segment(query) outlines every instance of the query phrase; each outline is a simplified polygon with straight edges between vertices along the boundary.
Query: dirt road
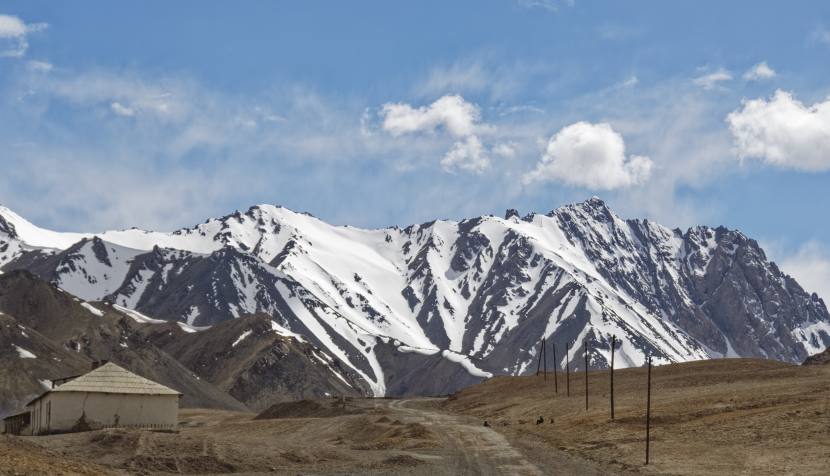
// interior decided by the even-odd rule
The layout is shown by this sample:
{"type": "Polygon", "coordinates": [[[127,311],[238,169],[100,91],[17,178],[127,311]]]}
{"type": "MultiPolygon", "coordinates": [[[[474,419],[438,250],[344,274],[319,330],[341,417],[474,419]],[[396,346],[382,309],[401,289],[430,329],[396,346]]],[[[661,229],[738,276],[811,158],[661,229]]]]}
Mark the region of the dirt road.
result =
{"type": "Polygon", "coordinates": [[[450,414],[431,408],[444,399],[426,398],[407,398],[396,400],[363,400],[357,405],[376,404],[378,409],[387,410],[400,421],[424,425],[440,443],[441,448],[410,452],[413,457],[432,462],[432,466],[410,474],[501,475],[540,476],[545,475],[595,475],[620,474],[584,460],[574,458],[560,451],[545,447],[539,442],[523,441],[519,449],[492,427],[485,427],[482,420],[474,418],[450,414]]]}
{"type": "Polygon", "coordinates": [[[516,428],[487,428],[479,418],[448,413],[438,409],[443,398],[408,398],[404,399],[348,399],[346,411],[341,409],[340,401],[332,399],[297,403],[294,409],[276,419],[254,420],[254,415],[227,411],[184,409],[180,412],[180,433],[162,433],[136,429],[111,429],[83,433],[24,438],[30,442],[46,446],[57,453],[88,461],[119,475],[205,474],[286,475],[391,475],[430,476],[481,475],[606,475],[619,473],[553,448],[528,432],[528,424],[515,424],[516,428]],[[348,413],[328,417],[332,410],[348,413]]]}

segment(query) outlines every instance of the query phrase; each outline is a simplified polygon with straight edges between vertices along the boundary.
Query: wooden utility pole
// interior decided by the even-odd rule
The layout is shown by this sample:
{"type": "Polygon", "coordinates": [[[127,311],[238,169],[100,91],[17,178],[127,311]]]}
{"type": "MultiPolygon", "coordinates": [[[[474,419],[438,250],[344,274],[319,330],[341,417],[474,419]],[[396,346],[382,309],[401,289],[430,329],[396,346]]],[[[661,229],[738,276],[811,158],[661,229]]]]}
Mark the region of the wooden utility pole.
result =
{"type": "Polygon", "coordinates": [[[542,345],[543,349],[544,375],[544,380],[546,380],[546,338],[543,338],[542,345]]]}
{"type": "Polygon", "coordinates": [[[553,356],[554,368],[555,391],[555,393],[558,393],[558,375],[557,371],[558,367],[558,363],[556,359],[555,345],[555,341],[552,345],[553,356]]]}
{"type": "Polygon", "coordinates": [[[543,343],[541,343],[540,346],[539,353],[539,357],[537,365],[537,370],[536,375],[538,378],[538,372],[539,374],[542,358],[543,343]]]}
{"type": "Polygon", "coordinates": [[[588,383],[588,366],[589,362],[588,357],[588,347],[587,336],[584,344],[585,350],[585,386],[586,390],[585,394],[586,404],[586,413],[588,410],[588,396],[589,392],[588,383]]]}
{"type": "Polygon", "coordinates": [[[612,334],[611,359],[610,382],[610,397],[611,417],[612,421],[614,418],[614,365],[615,343],[616,336],[612,334]]]}
{"type": "Polygon", "coordinates": [[[651,375],[652,359],[653,358],[649,357],[648,366],[648,373],[647,396],[647,417],[646,440],[646,453],[645,464],[647,465],[649,462],[650,431],[650,389],[651,375]]]}
{"type": "Polygon", "coordinates": [[[567,393],[568,398],[569,396],[569,343],[566,343],[566,377],[567,393]]]}

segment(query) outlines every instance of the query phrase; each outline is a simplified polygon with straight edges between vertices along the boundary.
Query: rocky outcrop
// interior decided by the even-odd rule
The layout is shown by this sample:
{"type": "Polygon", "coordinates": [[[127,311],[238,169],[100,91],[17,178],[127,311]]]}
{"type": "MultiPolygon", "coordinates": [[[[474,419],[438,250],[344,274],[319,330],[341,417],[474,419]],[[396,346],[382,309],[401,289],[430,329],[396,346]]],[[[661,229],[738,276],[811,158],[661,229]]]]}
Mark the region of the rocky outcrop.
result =
{"type": "Polygon", "coordinates": [[[228,321],[206,330],[183,337],[173,342],[164,349],[172,356],[202,378],[227,392],[253,410],[259,412],[279,402],[344,395],[352,397],[366,396],[367,392],[363,385],[335,358],[310,343],[307,338],[291,333],[277,324],[269,315],[255,314],[228,321]]]}

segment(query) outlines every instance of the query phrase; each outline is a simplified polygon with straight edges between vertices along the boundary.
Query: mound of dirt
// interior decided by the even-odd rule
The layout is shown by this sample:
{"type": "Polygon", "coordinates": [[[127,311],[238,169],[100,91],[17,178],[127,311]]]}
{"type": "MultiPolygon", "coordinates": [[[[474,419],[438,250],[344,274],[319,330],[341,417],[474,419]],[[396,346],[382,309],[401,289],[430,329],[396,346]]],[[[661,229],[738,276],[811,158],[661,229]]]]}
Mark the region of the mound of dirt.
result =
{"type": "Polygon", "coordinates": [[[423,425],[419,423],[410,423],[405,426],[408,431],[407,437],[414,439],[429,439],[433,438],[432,433],[423,425]]]}
{"type": "Polygon", "coordinates": [[[404,423],[399,420],[396,420],[390,424],[393,425],[398,426],[400,425],[404,425],[404,423]]]}
{"type": "Polygon", "coordinates": [[[255,417],[254,420],[284,419],[295,418],[328,418],[347,415],[362,414],[364,410],[358,409],[343,408],[342,403],[336,402],[329,405],[323,405],[318,401],[310,399],[279,403],[272,406],[255,417]]]}
{"type": "Polygon", "coordinates": [[[387,423],[392,422],[392,420],[385,416],[382,417],[375,421],[375,423],[387,423]]]}

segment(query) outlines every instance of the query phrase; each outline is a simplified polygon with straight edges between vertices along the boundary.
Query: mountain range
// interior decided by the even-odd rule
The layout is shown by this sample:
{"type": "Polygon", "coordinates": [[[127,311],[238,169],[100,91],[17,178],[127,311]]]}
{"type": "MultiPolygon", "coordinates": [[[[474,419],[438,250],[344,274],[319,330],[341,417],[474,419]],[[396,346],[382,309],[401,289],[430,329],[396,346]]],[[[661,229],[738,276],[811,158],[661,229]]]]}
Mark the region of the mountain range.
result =
{"type": "MultiPolygon", "coordinates": [[[[508,210],[504,217],[484,216],[458,222],[446,220],[375,230],[330,225],[308,214],[265,204],[168,234],[134,229],[99,233],[61,233],[40,229],[5,207],[0,207],[0,271],[23,269],[86,301],[98,301],[170,323],[165,332],[150,332],[144,337],[199,363],[213,341],[194,334],[173,336],[174,327],[196,329],[216,326],[250,314],[265,314],[286,332],[299,336],[337,362],[340,378],[375,395],[447,394],[495,374],[524,375],[535,373],[542,339],[547,343],[548,369],[585,369],[584,345],[587,341],[589,369],[609,367],[612,337],[616,337],[616,367],[641,366],[652,356],[657,364],[714,358],[755,357],[798,363],[830,346],[830,316],[822,299],[809,293],[768,259],[756,241],[735,230],[702,226],[672,230],[648,220],[622,220],[597,197],[556,209],[545,215],[508,210]]],[[[252,330],[243,325],[228,327],[226,339],[237,339],[252,330]]],[[[233,376],[224,375],[225,386],[231,389],[233,376]]]]}

